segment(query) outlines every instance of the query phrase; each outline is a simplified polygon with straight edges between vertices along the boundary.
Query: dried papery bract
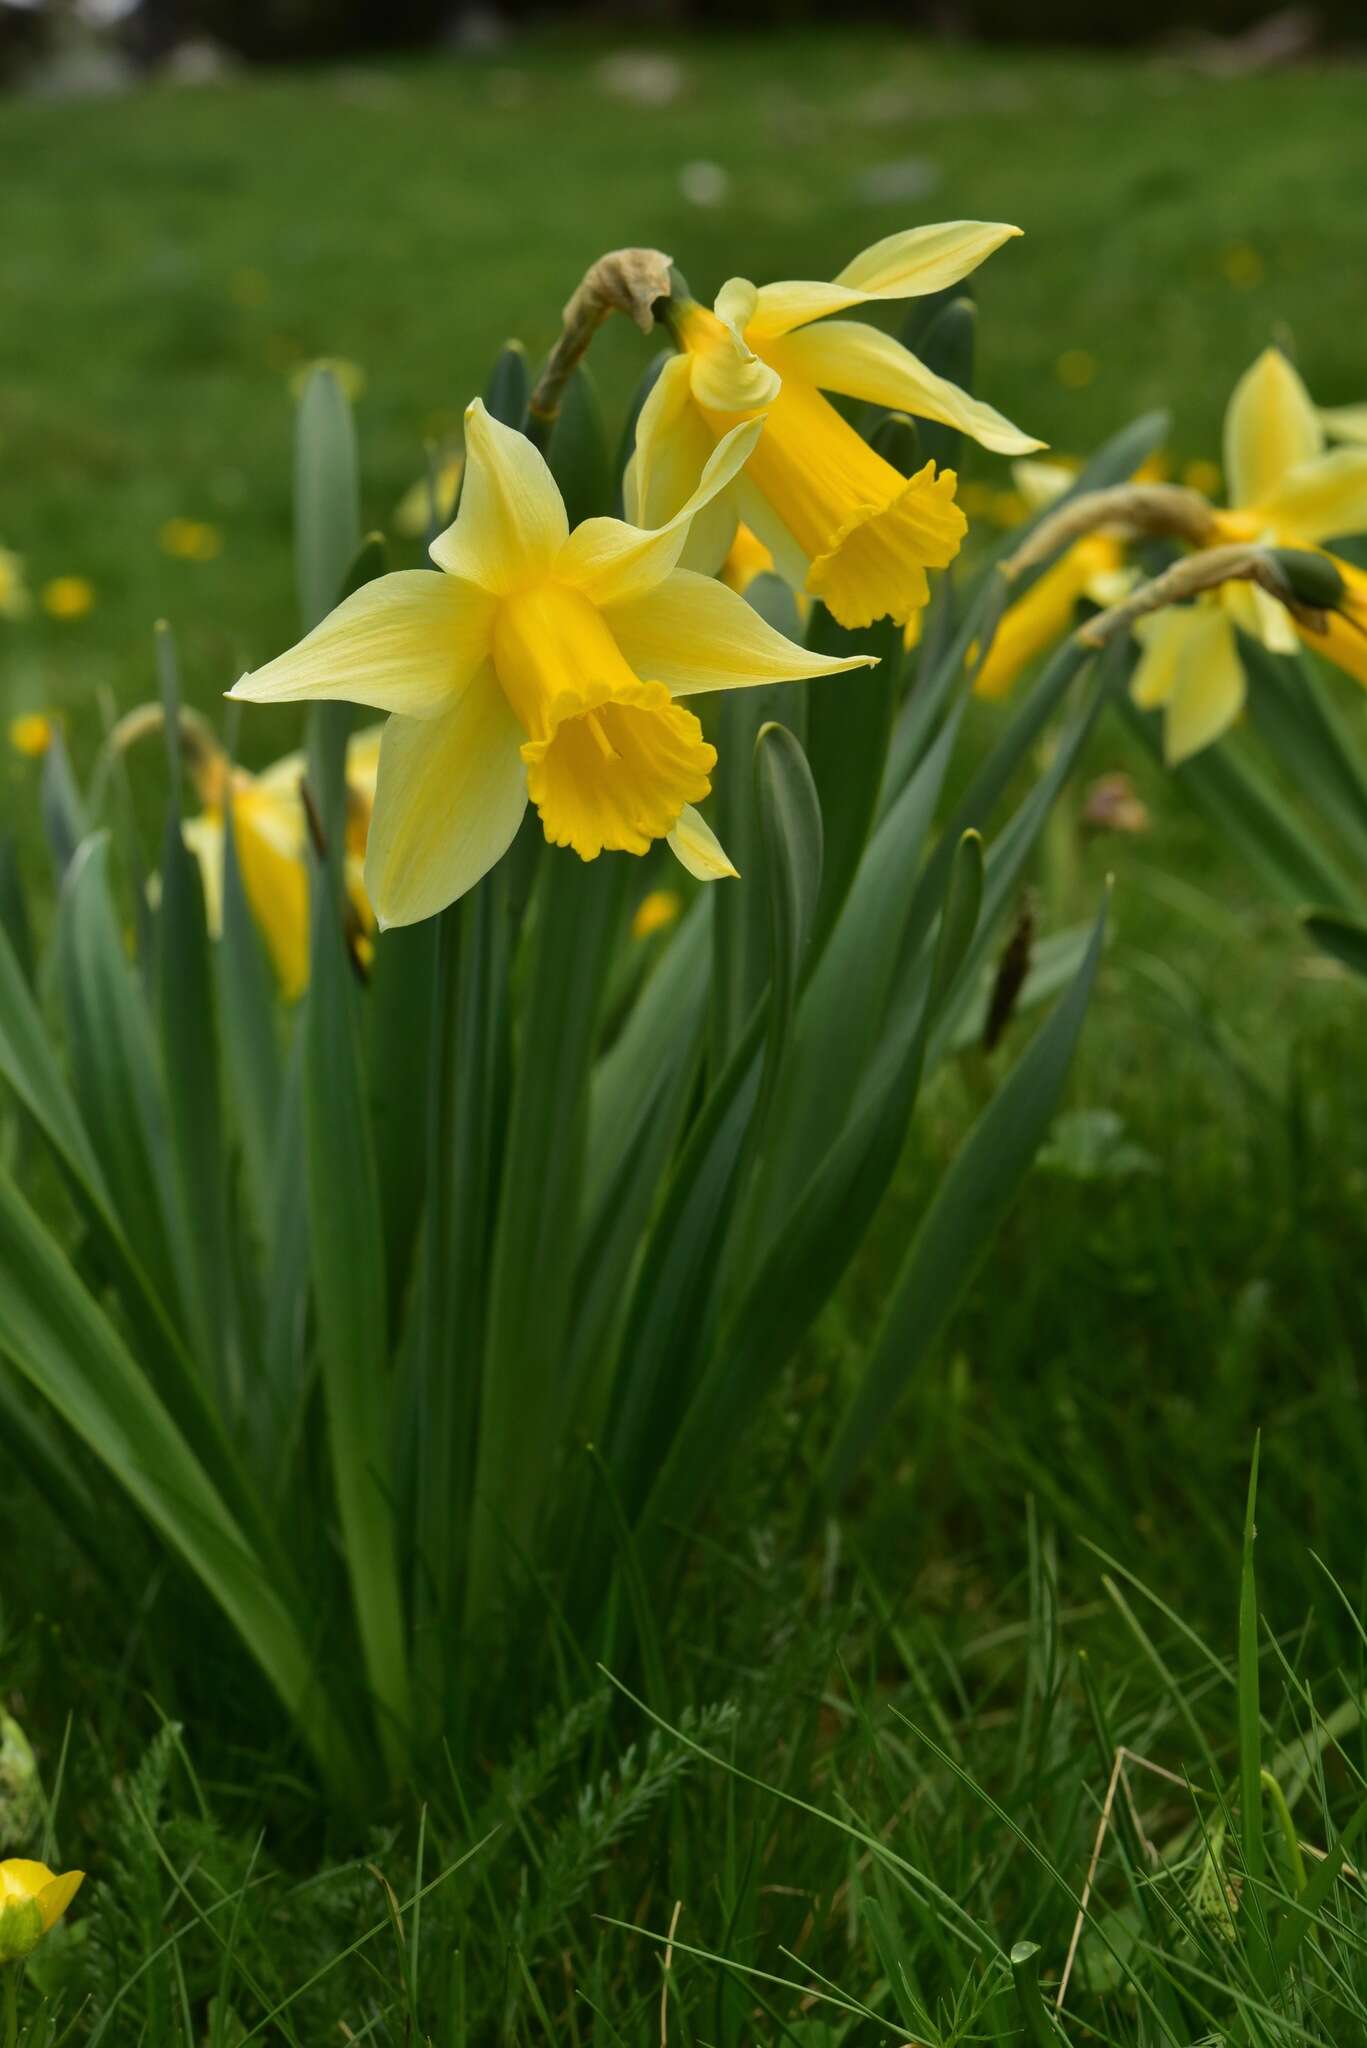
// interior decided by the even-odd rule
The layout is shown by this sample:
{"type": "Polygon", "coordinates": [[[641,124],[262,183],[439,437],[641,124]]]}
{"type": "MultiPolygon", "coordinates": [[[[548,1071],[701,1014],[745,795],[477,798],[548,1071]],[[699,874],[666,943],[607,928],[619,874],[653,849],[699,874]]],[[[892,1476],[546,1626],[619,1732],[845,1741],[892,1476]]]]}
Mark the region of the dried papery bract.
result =
{"type": "Polygon", "coordinates": [[[1042,520],[1001,567],[1008,583],[1013,583],[1073,543],[1104,528],[1118,530],[1128,537],[1168,537],[1198,548],[1208,547],[1219,529],[1215,511],[1200,494],[1183,486],[1131,483],[1074,497],[1042,520]]]}
{"type": "Polygon", "coordinates": [[[1080,644],[1098,648],[1141,618],[1202,596],[1230,582],[1248,581],[1285,606],[1300,626],[1311,632],[1324,633],[1328,616],[1345,593],[1342,581],[1327,558],[1294,551],[1237,544],[1208,549],[1181,560],[1131,593],[1125,600],[1084,622],[1076,631],[1080,644]]]}
{"type": "Polygon", "coordinates": [[[615,312],[624,314],[647,336],[655,325],[654,305],[670,295],[672,262],[668,256],[654,249],[630,248],[605,253],[589,269],[562,312],[562,331],[539,376],[529,401],[527,432],[534,445],[545,449],[560,408],[564,390],[599,328],[615,312]]]}

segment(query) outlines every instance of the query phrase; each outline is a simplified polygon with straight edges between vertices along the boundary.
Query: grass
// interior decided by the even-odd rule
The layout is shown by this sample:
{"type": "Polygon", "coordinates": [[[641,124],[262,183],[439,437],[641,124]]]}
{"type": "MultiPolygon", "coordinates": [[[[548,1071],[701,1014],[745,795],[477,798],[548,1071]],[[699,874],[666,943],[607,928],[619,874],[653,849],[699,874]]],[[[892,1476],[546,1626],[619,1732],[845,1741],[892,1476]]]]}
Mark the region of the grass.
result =
{"type": "MultiPolygon", "coordinates": [[[[11,1472],[0,1492],[0,1688],[58,1777],[57,1847],[90,1862],[92,1884],[34,1976],[49,2000],[33,2041],[192,2042],[464,2041],[933,2043],[1056,2039],[1007,1952],[1031,1940],[1053,2002],[1118,1749],[1132,1750],[1067,1998],[1067,2042],[1349,2043],[1367,2038],[1361,1889],[1340,1885],[1280,1974],[1264,1926],[1297,1873],[1271,1797],[1252,1828],[1244,1787],[1265,1763],[1290,1801],[1295,1840],[1323,1849],[1362,1796],[1363,1355],[1367,1166],[1359,988],[1323,970],[1116,727],[1102,729],[1089,768],[1130,767],[1155,815],[1146,840],[1088,839],[1070,798],[1037,879],[1045,924],[1070,922],[1117,871],[1116,934],[1073,1083],[1073,1110],[860,1500],[815,1548],[801,1542],[809,1468],[938,1160],[952,1150],[990,1077],[970,1058],[948,1073],[874,1245],[773,1410],[763,1454],[704,1533],[661,1631],[664,1691],[646,1704],[568,1677],[547,1725],[488,1754],[470,1782],[421,1789],[372,1840],[325,1839],[283,1757],[157,1727],[180,1676],[147,1668],[143,1614],[112,1624],[11,1472]],[[1118,1117],[1130,1155],[1084,1143],[1098,1111],[1118,1117]],[[1261,1430],[1256,1545],[1245,1534],[1245,1486],[1261,1430]]],[[[584,262],[613,242],[658,241],[708,291],[739,262],[762,275],[821,273],[913,213],[1013,217],[1030,233],[984,272],[980,388],[1060,446],[1080,449],[1147,404],[1171,402],[1179,457],[1212,452],[1227,386],[1268,335],[1289,327],[1313,390],[1328,403],[1363,396],[1354,207],[1367,156],[1350,69],[1204,81],[1172,64],[931,52],[875,34],[686,48],[686,92],[669,108],[626,107],[600,92],[596,50],[538,41],[477,62],[246,80],[227,89],[82,108],[0,106],[4,154],[24,162],[27,201],[0,248],[0,538],[27,554],[31,576],[88,574],[99,597],[87,619],[7,629],[0,656],[7,701],[57,700],[88,746],[100,687],[125,704],[151,692],[149,618],[173,614],[200,701],[293,631],[288,545],[289,366],[322,351],[363,364],[367,516],[381,522],[508,332],[540,348],[584,262]],[[941,168],[939,187],[912,205],[861,197],[860,175],[912,155],[941,168]],[[225,537],[216,561],[175,563],[155,543],[172,515],[212,519],[225,537]],[[689,207],[677,171],[703,158],[732,174],[724,207],[689,207]],[[1055,366],[1068,348],[1095,360],[1092,381],[1066,389],[1055,366]]],[[[644,350],[624,332],[597,357],[605,390],[624,389],[644,350]]],[[[176,1590],[149,1564],[147,1608],[176,1590]]]]}

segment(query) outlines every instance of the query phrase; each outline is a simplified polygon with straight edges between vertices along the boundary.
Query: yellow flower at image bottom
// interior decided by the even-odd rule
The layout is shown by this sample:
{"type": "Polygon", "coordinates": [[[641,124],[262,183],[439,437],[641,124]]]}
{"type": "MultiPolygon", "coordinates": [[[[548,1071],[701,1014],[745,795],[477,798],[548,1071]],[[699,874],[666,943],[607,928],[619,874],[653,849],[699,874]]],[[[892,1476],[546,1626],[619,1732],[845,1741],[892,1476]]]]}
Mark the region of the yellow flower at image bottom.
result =
{"type": "Polygon", "coordinates": [[[68,1909],[85,1876],[80,1870],[58,1875],[41,1863],[18,1858],[0,1862],[0,1966],[26,1959],[68,1909]]]}

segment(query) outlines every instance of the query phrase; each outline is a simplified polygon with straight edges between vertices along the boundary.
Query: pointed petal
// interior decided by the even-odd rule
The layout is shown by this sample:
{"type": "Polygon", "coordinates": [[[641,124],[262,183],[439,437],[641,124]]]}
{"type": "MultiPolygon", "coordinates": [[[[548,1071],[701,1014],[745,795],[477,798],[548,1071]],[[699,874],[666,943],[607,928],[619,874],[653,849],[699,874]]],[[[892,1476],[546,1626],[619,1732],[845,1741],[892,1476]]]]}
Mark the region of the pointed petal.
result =
{"type": "Polygon", "coordinates": [[[787,681],[876,665],[873,656],[825,657],[794,643],[766,623],[746,601],[717,581],[681,568],[649,593],[609,607],[603,615],[628,664],[644,680],[664,682],[674,696],[787,681]]]}
{"type": "Polygon", "coordinates": [[[751,420],[734,427],[714,446],[696,488],[675,514],[660,528],[643,531],[611,517],[592,518],[580,524],[561,550],[553,568],[556,578],[575,587],[596,604],[604,606],[644,594],[667,576],[675,566],[687,542],[691,520],[725,490],[742,468],[763,428],[763,420],[751,420]]]}
{"type": "Polygon", "coordinates": [[[1225,611],[1217,605],[1195,606],[1176,684],[1167,702],[1164,721],[1164,753],[1169,766],[1178,765],[1220,737],[1238,718],[1245,700],[1246,682],[1233,631],[1225,611]]]}
{"type": "Polygon", "coordinates": [[[673,517],[693,492],[716,442],[692,401],[690,363],[685,355],[674,355],[665,362],[638,415],[633,450],[624,479],[624,504],[628,521],[639,527],[657,528],[673,517]]]}
{"type": "Polygon", "coordinates": [[[1345,447],[1294,468],[1259,503],[1278,530],[1308,541],[1324,541],[1367,532],[1367,447],[1345,447]]]}
{"type": "Polygon", "coordinates": [[[668,835],[668,845],[683,867],[698,880],[709,882],[729,878],[739,878],[739,874],[710,827],[695,807],[686,804],[675,827],[668,835]]]}
{"type": "Polygon", "coordinates": [[[76,1870],[53,1877],[38,1894],[38,1904],[45,1931],[49,1931],[67,1910],[84,1880],[84,1872],[76,1870]]]}
{"type": "Polygon", "coordinates": [[[1288,473],[1322,453],[1324,432],[1301,377],[1278,348],[1268,348],[1241,377],[1230,398],[1224,422],[1224,463],[1231,505],[1242,508],[1260,507],[1288,473]]]}
{"type": "Polygon", "coordinates": [[[1199,632],[1196,609],[1190,607],[1179,607],[1152,614],[1136,621],[1132,631],[1143,650],[1130,683],[1131,699],[1139,709],[1149,710],[1163,706],[1169,701],[1179,681],[1188,644],[1194,632],[1199,632]]]}
{"type": "Polygon", "coordinates": [[[1239,628],[1274,653],[1295,653],[1298,643],[1294,625],[1286,608],[1267,592],[1249,582],[1231,581],[1220,588],[1220,600],[1228,615],[1239,628]]]}
{"type": "Polygon", "coordinates": [[[430,718],[450,707],[488,655],[494,602],[472,583],[415,569],[382,576],[353,593],[292,649],[240,679],[227,695],[257,703],[318,699],[350,701],[415,718],[430,718]]]}
{"type": "Polygon", "coordinates": [[[752,349],[744,331],[754,315],[759,295],[756,287],[746,278],[730,279],[718,293],[711,318],[697,306],[681,314],[681,331],[687,347],[693,396],[703,405],[724,415],[755,411],[771,403],[780,389],[780,376],[752,349]]]}
{"type": "Polygon", "coordinates": [[[547,573],[569,530],[563,501],[545,460],[524,435],[491,418],[480,399],[468,406],[465,416],[466,459],[461,500],[456,521],[432,542],[430,556],[440,567],[490,592],[502,594],[547,573]]]}
{"type": "Polygon", "coordinates": [[[748,338],[755,343],[781,335],[829,313],[847,310],[873,299],[897,299],[934,293],[960,281],[1005,241],[1022,233],[1017,227],[997,223],[959,222],[924,226],[887,237],[860,254],[829,284],[804,281],[773,284],[760,289],[756,311],[747,329],[748,338]]]}
{"type": "Polygon", "coordinates": [[[820,388],[958,428],[986,448],[1006,455],[1023,455],[1046,445],[1014,426],[993,408],[931,371],[898,340],[861,321],[830,320],[776,340],[768,350],[769,359],[782,377],[797,376],[820,388]]]}
{"type": "Polygon", "coordinates": [[[382,927],[413,923],[438,912],[471,888],[503,855],[515,835],[526,806],[526,771],[519,751],[524,736],[489,668],[440,720],[390,719],[382,743],[378,784],[365,861],[365,888],[382,927]]]}

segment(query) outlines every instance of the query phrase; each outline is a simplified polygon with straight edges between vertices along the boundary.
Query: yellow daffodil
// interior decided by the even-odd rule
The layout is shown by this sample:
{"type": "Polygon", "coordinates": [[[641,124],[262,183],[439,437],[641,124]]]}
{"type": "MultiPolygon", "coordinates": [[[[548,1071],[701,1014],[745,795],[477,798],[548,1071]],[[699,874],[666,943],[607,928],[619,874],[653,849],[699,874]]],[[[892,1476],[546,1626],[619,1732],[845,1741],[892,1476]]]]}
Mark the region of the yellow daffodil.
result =
{"type": "Polygon", "coordinates": [[[507,851],[530,799],[550,840],[590,860],[606,849],[642,854],[663,838],[690,872],[708,880],[735,872],[694,805],[708,793],[715,756],[694,714],[677,701],[694,693],[798,678],[866,665],[867,657],[829,660],[787,641],[723,584],[677,566],[693,520],[735,478],[760,432],[759,421],[734,427],[716,444],[695,490],[664,525],[647,531],[607,517],[588,519],[571,534],[562,500],[545,461],[524,436],[499,424],[477,400],[466,412],[466,472],[458,518],[430,547],[442,576],[418,569],[381,576],[349,597],[296,647],[238,682],[231,695],[259,702],[338,697],[387,711],[364,878],[382,928],[431,916],[468,890],[507,851]]]}
{"type": "Polygon", "coordinates": [[[19,1858],[0,1862],[0,1965],[21,1961],[28,1956],[68,1909],[84,1879],[84,1872],[74,1871],[58,1875],[39,1862],[19,1858]]]}
{"type": "Polygon", "coordinates": [[[0,546],[0,617],[15,621],[26,616],[30,608],[30,601],[23,574],[23,565],[21,557],[9,549],[0,546]]]}
{"type": "Polygon", "coordinates": [[[639,942],[672,925],[681,914],[683,899],[676,890],[656,889],[647,893],[636,907],[631,924],[631,936],[639,942]]]}
{"type": "Polygon", "coordinates": [[[435,463],[432,477],[423,476],[409,487],[395,508],[391,521],[394,531],[408,538],[423,538],[432,528],[446,525],[452,519],[464,466],[464,454],[458,450],[440,457],[435,463]]]}
{"type": "MultiPolygon", "coordinates": [[[[1240,379],[1231,397],[1225,418],[1224,464],[1232,505],[1218,516],[1218,540],[1314,549],[1329,539],[1367,530],[1367,447],[1346,446],[1327,453],[1325,429],[1300,376],[1280,350],[1269,347],[1240,379]]],[[[1234,631],[1237,626],[1275,652],[1294,652],[1302,638],[1360,677],[1363,669],[1355,631],[1349,620],[1337,619],[1323,636],[1300,632],[1291,614],[1272,596],[1247,581],[1230,582],[1193,604],[1159,613],[1135,626],[1143,651],[1132,682],[1132,696],[1142,708],[1163,708],[1165,758],[1177,764],[1220,736],[1240,716],[1247,685],[1234,631]]],[[[1336,561],[1350,589],[1361,573],[1336,561]]]]}
{"type": "MultiPolygon", "coordinates": [[[[197,764],[196,776],[203,809],[183,823],[183,835],[200,865],[210,935],[219,936],[222,928],[225,806],[231,806],[235,849],[248,906],[264,937],[286,1001],[296,999],[307,985],[309,966],[308,826],[300,788],[307,766],[303,755],[295,752],[255,776],[217,756],[197,764]]],[[[375,792],[381,727],[354,734],[347,749],[347,806],[346,887],[362,934],[373,929],[374,919],[361,876],[375,792]]]]}
{"type": "Polygon", "coordinates": [[[213,560],[222,550],[222,536],[219,530],[210,523],[183,517],[174,517],[164,522],[159,531],[159,544],[164,552],[178,559],[197,562],[213,560]]]}
{"type": "Polygon", "coordinates": [[[1328,438],[1335,441],[1358,444],[1367,444],[1367,403],[1339,408],[1320,408],[1318,416],[1328,438]]]}
{"type": "Polygon", "coordinates": [[[11,747],[25,759],[38,760],[48,751],[55,734],[54,722],[47,716],[37,712],[22,714],[10,722],[8,734],[11,747]]]}
{"type": "Polygon", "coordinates": [[[967,525],[954,499],[956,476],[927,462],[910,480],[872,449],[822,393],[829,391],[951,425],[998,452],[1017,454],[1041,446],[986,405],[932,372],[898,341],[864,322],[827,318],[865,304],[934,293],[962,279],[1018,229],[993,224],[954,223],[895,234],[857,256],[833,283],[791,282],[758,286],[736,277],[723,286],[711,311],[691,300],[672,300],[665,315],[679,354],[665,365],[641,412],[626,484],[628,514],[643,525],[657,525],[675,515],[694,489],[712,450],[742,420],[764,428],[745,467],[696,522],[688,559],[700,569],[720,566],[740,519],[770,551],[778,570],[795,588],[821,598],[841,624],[857,628],[885,615],[901,623],[928,600],[927,569],[944,567],[955,557],[967,525]]]}
{"type": "Polygon", "coordinates": [[[1301,628],[1303,640],[1367,688],[1367,571],[1339,557],[1334,557],[1334,563],[1343,581],[1345,593],[1341,607],[1325,615],[1325,631],[1319,634],[1306,627],[1301,628]]]}

